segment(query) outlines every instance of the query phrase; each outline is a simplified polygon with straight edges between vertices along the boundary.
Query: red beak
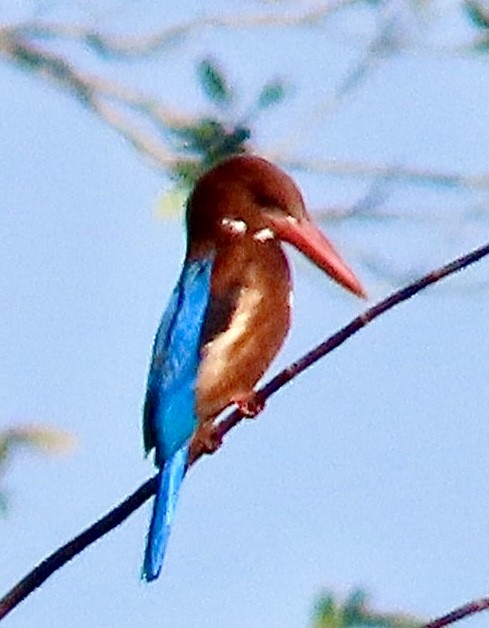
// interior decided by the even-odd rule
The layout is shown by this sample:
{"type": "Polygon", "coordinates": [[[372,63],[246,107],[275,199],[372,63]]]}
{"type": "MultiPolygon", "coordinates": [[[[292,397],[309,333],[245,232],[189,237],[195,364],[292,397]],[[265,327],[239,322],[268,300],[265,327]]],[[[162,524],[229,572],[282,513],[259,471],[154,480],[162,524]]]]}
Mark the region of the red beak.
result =
{"type": "Polygon", "coordinates": [[[306,215],[299,219],[291,217],[286,217],[269,214],[268,217],[272,228],[278,238],[293,245],[338,283],[359,297],[366,298],[367,294],[360,282],[329,241],[306,215]]]}

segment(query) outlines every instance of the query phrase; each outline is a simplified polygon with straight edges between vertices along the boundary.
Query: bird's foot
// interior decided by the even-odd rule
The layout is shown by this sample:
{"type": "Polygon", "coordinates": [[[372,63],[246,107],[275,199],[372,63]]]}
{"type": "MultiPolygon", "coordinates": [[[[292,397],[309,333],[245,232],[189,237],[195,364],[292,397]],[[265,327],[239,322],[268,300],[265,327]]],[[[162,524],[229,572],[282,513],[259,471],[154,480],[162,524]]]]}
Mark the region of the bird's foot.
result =
{"type": "Polygon", "coordinates": [[[196,453],[213,454],[222,446],[222,437],[218,432],[213,422],[208,422],[199,425],[192,441],[191,448],[196,455],[196,453]]]}
{"type": "Polygon", "coordinates": [[[265,402],[262,398],[260,394],[253,391],[250,393],[240,398],[235,400],[235,402],[239,409],[242,415],[246,418],[254,418],[263,411],[265,406],[265,402]]]}

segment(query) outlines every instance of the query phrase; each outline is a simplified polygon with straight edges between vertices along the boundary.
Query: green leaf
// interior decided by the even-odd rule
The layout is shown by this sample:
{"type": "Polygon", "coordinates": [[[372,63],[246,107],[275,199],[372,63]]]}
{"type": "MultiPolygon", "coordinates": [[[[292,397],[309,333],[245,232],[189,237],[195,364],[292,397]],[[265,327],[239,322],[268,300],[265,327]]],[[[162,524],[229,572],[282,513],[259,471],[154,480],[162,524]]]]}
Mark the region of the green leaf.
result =
{"type": "Polygon", "coordinates": [[[316,603],[314,611],[314,628],[342,628],[342,619],[339,615],[339,610],[337,601],[332,593],[326,593],[316,603]]]}
{"type": "Polygon", "coordinates": [[[197,71],[201,86],[205,94],[211,102],[220,106],[227,106],[232,102],[233,96],[233,92],[226,79],[222,70],[218,67],[217,63],[210,59],[204,59],[197,65],[197,71]]]}
{"type": "Polygon", "coordinates": [[[187,194],[193,187],[198,178],[204,172],[204,167],[200,161],[185,161],[183,160],[176,163],[172,170],[172,174],[182,188],[187,194]]]}
{"type": "Polygon", "coordinates": [[[343,612],[345,619],[345,626],[355,625],[355,622],[359,622],[363,621],[366,614],[366,605],[367,597],[365,591],[358,589],[354,589],[348,596],[345,601],[343,607],[343,612]]]}
{"type": "Polygon", "coordinates": [[[483,6],[482,2],[478,2],[475,0],[465,0],[464,7],[466,12],[469,18],[473,25],[480,29],[489,29],[489,6],[483,6]]]}
{"type": "Polygon", "coordinates": [[[202,118],[194,125],[181,130],[177,133],[185,140],[187,150],[196,151],[202,154],[206,154],[211,146],[215,145],[226,133],[224,126],[217,120],[210,118],[202,118]]]}
{"type": "Polygon", "coordinates": [[[189,155],[190,159],[183,159],[175,164],[172,168],[172,176],[188,190],[193,187],[198,177],[205,171],[219,161],[228,156],[246,152],[246,143],[252,133],[248,127],[242,126],[228,127],[216,119],[210,118],[201,118],[193,125],[178,130],[173,133],[182,144],[180,151],[189,155]]]}
{"type": "Polygon", "coordinates": [[[330,592],[326,592],[318,601],[315,606],[314,617],[314,628],[420,628],[425,622],[419,619],[404,614],[379,611],[374,610],[369,606],[366,593],[360,589],[354,589],[344,601],[330,592]]]}
{"type": "Polygon", "coordinates": [[[279,104],[286,96],[289,90],[285,82],[281,80],[275,80],[265,84],[259,95],[257,103],[258,109],[264,109],[279,104]]]}

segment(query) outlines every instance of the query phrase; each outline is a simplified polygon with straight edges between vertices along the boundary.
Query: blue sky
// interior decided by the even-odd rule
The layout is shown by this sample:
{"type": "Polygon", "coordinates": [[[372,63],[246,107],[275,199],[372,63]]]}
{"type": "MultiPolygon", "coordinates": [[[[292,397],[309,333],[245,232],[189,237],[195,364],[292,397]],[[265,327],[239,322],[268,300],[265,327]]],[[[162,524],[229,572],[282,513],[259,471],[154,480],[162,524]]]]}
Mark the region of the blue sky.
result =
{"type": "MultiPolygon", "coordinates": [[[[7,622],[13,628],[32,626],[156,626],[288,627],[307,626],[314,599],[323,588],[346,593],[353,584],[367,588],[377,607],[433,616],[489,591],[487,537],[489,533],[488,489],[489,388],[487,381],[489,291],[476,288],[488,278],[487,261],[450,280],[383,317],[273,398],[263,416],[233,431],[222,450],[193,469],[183,490],[163,576],[150,587],[138,581],[150,505],[66,566],[11,614],[7,622]]],[[[160,220],[154,214],[159,196],[171,184],[154,171],[119,137],[66,96],[7,65],[0,66],[0,234],[0,285],[3,306],[0,310],[0,425],[39,420],[76,434],[78,449],[64,460],[19,456],[7,478],[12,501],[8,518],[1,522],[0,587],[5,591],[43,557],[101,515],[153,473],[151,462],[142,457],[140,418],[152,338],[179,270],[185,240],[179,216],[160,220]]],[[[359,159],[476,173],[486,171],[489,163],[487,96],[489,73],[486,59],[427,57],[386,61],[356,98],[308,129],[293,150],[300,155],[359,159]]],[[[168,103],[195,113],[201,105],[192,69],[195,59],[209,52],[222,59],[245,96],[279,71],[296,84],[296,96],[263,119],[257,132],[261,148],[273,148],[299,120],[299,114],[312,100],[325,103],[340,72],[357,53],[306,29],[286,35],[249,30],[237,41],[235,32],[205,31],[165,57],[146,64],[102,68],[162,95],[168,103]]],[[[399,271],[435,266],[488,240],[487,223],[463,219],[451,210],[477,206],[486,211],[487,196],[455,190],[435,191],[428,187],[391,186],[391,206],[420,212],[418,223],[325,225],[364,280],[374,302],[395,287],[367,270],[361,261],[379,255],[399,271]],[[432,211],[449,212],[449,217],[426,223],[420,217],[432,211]]],[[[293,253],[296,286],[294,328],[274,371],[345,323],[363,308],[293,253]]],[[[368,182],[297,175],[312,209],[354,201],[368,189],[368,182]]],[[[130,10],[103,18],[107,28],[126,28],[194,15],[191,3],[184,3],[170,16],[153,2],[140,2],[145,19],[130,10]]],[[[223,3],[206,4],[209,14],[222,10],[223,3]]],[[[66,7],[53,16],[71,17],[66,7]]]]}

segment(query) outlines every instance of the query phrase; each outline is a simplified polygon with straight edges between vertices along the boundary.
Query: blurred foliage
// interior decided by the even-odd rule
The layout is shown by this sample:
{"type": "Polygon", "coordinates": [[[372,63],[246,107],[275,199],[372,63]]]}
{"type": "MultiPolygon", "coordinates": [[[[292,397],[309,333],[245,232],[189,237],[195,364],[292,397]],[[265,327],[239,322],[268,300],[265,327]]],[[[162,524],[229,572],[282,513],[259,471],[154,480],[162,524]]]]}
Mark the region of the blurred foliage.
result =
{"type": "Polygon", "coordinates": [[[58,429],[38,424],[36,425],[21,425],[0,431],[0,514],[6,514],[8,504],[7,495],[3,487],[3,479],[10,463],[14,455],[23,449],[49,455],[58,455],[66,453],[73,447],[75,442],[73,437],[69,434],[58,429]]]}
{"type": "Polygon", "coordinates": [[[257,100],[257,110],[261,110],[278,104],[287,96],[287,84],[282,80],[273,80],[266,84],[265,84],[260,93],[257,100]]]}
{"type": "Polygon", "coordinates": [[[234,96],[234,91],[229,85],[223,72],[215,61],[208,59],[204,59],[197,64],[197,71],[199,80],[202,89],[209,100],[219,106],[227,106],[232,103],[234,96]]]}
{"type": "Polygon", "coordinates": [[[478,0],[466,0],[464,6],[467,14],[471,22],[476,28],[485,30],[489,29],[489,3],[478,0]]]}
{"type": "Polygon", "coordinates": [[[234,127],[214,118],[202,118],[193,125],[176,131],[176,135],[181,141],[181,147],[182,152],[191,154],[197,158],[195,161],[186,161],[178,162],[174,168],[172,174],[184,188],[190,189],[201,174],[224,157],[245,152],[245,144],[252,133],[249,128],[238,125],[234,127]]]}
{"type": "Polygon", "coordinates": [[[158,200],[157,213],[161,215],[173,214],[180,210],[183,202],[201,174],[226,157],[247,152],[247,143],[252,134],[252,125],[260,113],[266,109],[279,105],[287,96],[290,90],[288,84],[280,79],[272,79],[261,88],[248,113],[240,117],[236,111],[237,104],[236,89],[230,82],[221,66],[214,60],[207,58],[197,63],[197,76],[200,87],[209,104],[216,110],[214,115],[205,115],[192,124],[175,127],[171,131],[174,138],[175,149],[183,157],[170,167],[170,175],[175,181],[175,186],[158,200]]]}
{"type": "Polygon", "coordinates": [[[480,0],[466,0],[463,6],[472,26],[476,28],[478,32],[478,36],[475,40],[472,47],[475,52],[486,54],[489,49],[489,2],[480,0]]]}
{"type": "Polygon", "coordinates": [[[207,58],[197,63],[197,75],[200,87],[209,104],[217,109],[214,115],[206,115],[200,118],[190,125],[177,128],[173,131],[177,142],[177,148],[182,155],[182,161],[177,162],[171,173],[177,181],[177,185],[187,193],[201,174],[220,160],[231,155],[246,152],[246,143],[251,135],[251,130],[248,125],[240,123],[236,118],[234,111],[230,111],[230,106],[235,104],[236,96],[236,88],[232,86],[227,78],[223,69],[214,60],[207,58]],[[189,162],[188,157],[195,158],[189,162]]]}
{"type": "Polygon", "coordinates": [[[313,628],[418,628],[424,624],[422,620],[400,614],[385,613],[371,609],[367,602],[367,596],[365,592],[359,589],[355,589],[343,600],[339,599],[336,595],[330,592],[324,593],[315,605],[313,621],[313,628]]]}

